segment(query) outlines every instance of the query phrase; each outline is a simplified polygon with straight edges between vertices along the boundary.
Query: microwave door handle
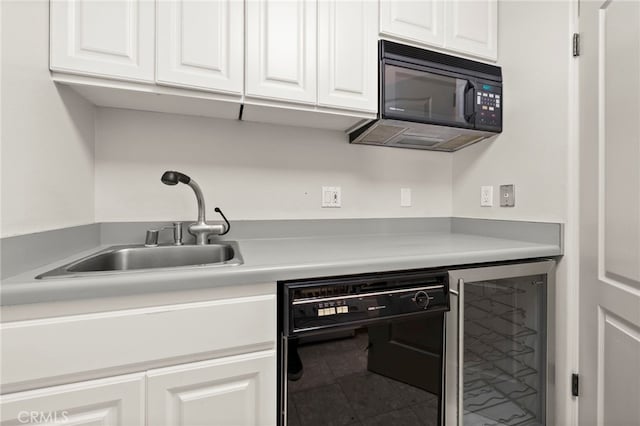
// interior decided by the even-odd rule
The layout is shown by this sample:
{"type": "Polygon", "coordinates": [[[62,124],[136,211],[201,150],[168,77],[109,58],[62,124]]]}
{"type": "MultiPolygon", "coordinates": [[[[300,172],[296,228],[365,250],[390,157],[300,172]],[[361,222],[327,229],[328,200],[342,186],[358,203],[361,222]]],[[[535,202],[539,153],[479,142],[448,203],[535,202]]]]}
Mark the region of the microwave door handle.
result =
{"type": "Polygon", "coordinates": [[[474,100],[475,96],[474,92],[475,86],[469,80],[465,86],[464,93],[464,110],[463,112],[465,121],[468,123],[473,124],[475,119],[474,100]]]}

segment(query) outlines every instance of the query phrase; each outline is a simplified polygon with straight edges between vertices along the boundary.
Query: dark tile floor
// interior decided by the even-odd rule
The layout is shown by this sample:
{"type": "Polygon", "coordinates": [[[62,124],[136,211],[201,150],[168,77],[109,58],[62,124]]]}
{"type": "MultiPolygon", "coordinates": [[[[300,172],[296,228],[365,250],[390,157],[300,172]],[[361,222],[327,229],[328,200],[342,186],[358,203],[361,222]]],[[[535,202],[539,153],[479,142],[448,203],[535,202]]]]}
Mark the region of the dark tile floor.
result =
{"type": "Polygon", "coordinates": [[[368,336],[365,330],[359,330],[355,336],[322,343],[300,344],[298,350],[304,366],[304,373],[300,381],[288,381],[288,425],[293,426],[333,426],[350,425],[373,426],[438,426],[438,396],[417,388],[368,371],[367,366],[367,354],[368,336]]]}

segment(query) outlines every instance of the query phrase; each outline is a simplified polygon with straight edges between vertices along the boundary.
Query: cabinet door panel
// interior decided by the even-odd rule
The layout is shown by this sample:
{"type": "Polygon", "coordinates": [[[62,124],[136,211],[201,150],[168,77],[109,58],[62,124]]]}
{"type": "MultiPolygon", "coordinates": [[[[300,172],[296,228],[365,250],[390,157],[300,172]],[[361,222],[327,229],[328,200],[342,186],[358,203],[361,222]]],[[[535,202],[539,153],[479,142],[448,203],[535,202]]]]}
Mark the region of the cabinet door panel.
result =
{"type": "Polygon", "coordinates": [[[247,59],[247,95],[251,96],[312,104],[316,104],[316,3],[308,0],[248,0],[247,5],[247,45],[246,49],[247,59]]]}
{"type": "Polygon", "coordinates": [[[105,1],[69,0],[67,1],[52,1],[50,10],[51,28],[50,35],[51,39],[50,64],[52,70],[129,80],[154,81],[154,2],[150,0],[123,0],[105,1]]]}
{"type": "Polygon", "coordinates": [[[435,0],[422,1],[410,0],[380,0],[380,33],[412,41],[442,47],[444,40],[442,24],[444,19],[443,10],[443,2],[435,0]]]}
{"type": "Polygon", "coordinates": [[[276,365],[275,350],[254,353],[148,371],[148,402],[149,424],[157,426],[166,425],[182,426],[197,425],[273,425],[276,419],[276,365]]]}
{"type": "Polygon", "coordinates": [[[54,424],[91,426],[145,425],[145,373],[140,373],[104,379],[88,381],[10,394],[3,395],[0,404],[2,425],[27,424],[54,424]]]}
{"type": "Polygon", "coordinates": [[[158,25],[157,48],[157,82],[163,84],[193,87],[237,94],[242,94],[243,76],[243,3],[237,0],[202,1],[197,0],[158,1],[157,19],[158,25]]]}
{"type": "Polygon", "coordinates": [[[378,95],[377,80],[377,3],[366,0],[326,0],[318,3],[318,105],[376,112],[378,95]]]}
{"type": "Polygon", "coordinates": [[[445,48],[493,60],[497,59],[497,0],[470,1],[466,0],[451,0],[446,2],[445,23],[445,48]]]}

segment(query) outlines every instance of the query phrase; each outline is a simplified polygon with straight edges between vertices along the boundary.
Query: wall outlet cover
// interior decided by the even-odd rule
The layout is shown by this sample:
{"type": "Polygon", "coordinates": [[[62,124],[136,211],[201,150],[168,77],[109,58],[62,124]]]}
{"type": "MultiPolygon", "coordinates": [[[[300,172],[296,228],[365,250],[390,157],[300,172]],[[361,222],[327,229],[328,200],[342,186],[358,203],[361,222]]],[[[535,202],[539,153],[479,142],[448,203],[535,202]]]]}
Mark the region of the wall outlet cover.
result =
{"type": "Polygon", "coordinates": [[[482,207],[492,207],[493,205],[493,186],[481,186],[481,190],[480,205],[482,207]]]}
{"type": "Polygon", "coordinates": [[[508,185],[500,185],[500,207],[515,207],[515,185],[510,184],[508,185]]]}
{"type": "Polygon", "coordinates": [[[400,191],[400,206],[403,207],[411,207],[412,205],[412,199],[411,188],[401,188],[400,191]]]}
{"type": "Polygon", "coordinates": [[[322,186],[322,194],[321,207],[326,208],[341,208],[341,187],[336,187],[322,186]]]}

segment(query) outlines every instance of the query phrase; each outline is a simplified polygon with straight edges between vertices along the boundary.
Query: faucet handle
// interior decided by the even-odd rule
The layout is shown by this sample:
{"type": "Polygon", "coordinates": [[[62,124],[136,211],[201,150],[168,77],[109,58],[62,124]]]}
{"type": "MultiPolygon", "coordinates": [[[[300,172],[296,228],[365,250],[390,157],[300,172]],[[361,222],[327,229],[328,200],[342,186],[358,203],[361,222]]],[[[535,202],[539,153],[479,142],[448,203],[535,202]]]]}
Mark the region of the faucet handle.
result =
{"type": "Polygon", "coordinates": [[[182,226],[183,222],[173,222],[172,225],[168,225],[158,229],[150,229],[146,231],[145,247],[154,247],[158,246],[158,240],[159,232],[165,230],[172,229],[173,231],[174,242],[173,245],[179,246],[183,245],[182,238],[182,226]]]}
{"type": "Polygon", "coordinates": [[[146,247],[156,247],[158,244],[158,240],[159,230],[157,229],[150,229],[146,231],[145,246],[146,247]]]}

